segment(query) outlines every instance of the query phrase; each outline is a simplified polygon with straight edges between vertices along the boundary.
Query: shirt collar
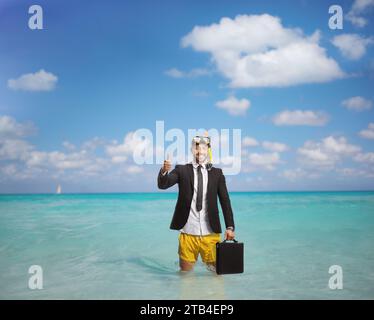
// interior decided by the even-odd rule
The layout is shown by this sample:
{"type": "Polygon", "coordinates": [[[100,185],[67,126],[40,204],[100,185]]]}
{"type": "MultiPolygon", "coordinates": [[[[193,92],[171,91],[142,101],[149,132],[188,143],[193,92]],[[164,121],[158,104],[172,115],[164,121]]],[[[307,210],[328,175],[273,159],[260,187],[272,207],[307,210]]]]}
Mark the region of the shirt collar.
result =
{"type": "MultiPolygon", "coordinates": [[[[197,168],[199,164],[197,163],[195,159],[193,159],[192,162],[191,162],[194,168],[197,168]]],[[[206,169],[206,162],[205,162],[201,164],[204,169],[206,169]]]]}

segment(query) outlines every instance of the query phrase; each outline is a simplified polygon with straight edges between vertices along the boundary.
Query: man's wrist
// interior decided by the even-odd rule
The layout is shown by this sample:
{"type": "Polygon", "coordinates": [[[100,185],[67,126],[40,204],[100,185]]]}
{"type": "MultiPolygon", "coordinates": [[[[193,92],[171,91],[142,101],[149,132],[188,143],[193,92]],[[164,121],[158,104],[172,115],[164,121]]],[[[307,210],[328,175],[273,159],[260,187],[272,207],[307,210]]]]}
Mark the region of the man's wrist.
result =
{"type": "Polygon", "coordinates": [[[226,228],[226,230],[230,230],[234,232],[235,230],[236,229],[232,226],[230,226],[226,228]]]}

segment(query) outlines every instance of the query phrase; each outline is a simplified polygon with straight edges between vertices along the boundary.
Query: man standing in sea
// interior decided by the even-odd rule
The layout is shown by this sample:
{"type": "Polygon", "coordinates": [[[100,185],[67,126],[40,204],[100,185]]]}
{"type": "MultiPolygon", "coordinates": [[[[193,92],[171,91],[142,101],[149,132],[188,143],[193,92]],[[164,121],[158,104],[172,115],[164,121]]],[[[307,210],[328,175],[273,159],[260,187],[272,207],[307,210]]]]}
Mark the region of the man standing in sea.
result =
{"type": "Polygon", "coordinates": [[[208,160],[208,154],[211,152],[210,147],[210,138],[206,136],[197,136],[192,139],[191,150],[193,157],[192,162],[184,165],[178,165],[171,171],[171,163],[169,159],[165,161],[158,175],[158,187],[161,189],[167,189],[178,183],[179,188],[178,199],[169,229],[180,230],[178,251],[179,257],[179,263],[181,271],[191,271],[198,258],[199,253],[204,262],[210,270],[215,271],[216,263],[216,243],[220,242],[222,229],[220,224],[217,197],[220,202],[224,218],[226,228],[224,238],[231,241],[235,236],[234,232],[235,228],[232,208],[222,169],[213,167],[208,160]]]}

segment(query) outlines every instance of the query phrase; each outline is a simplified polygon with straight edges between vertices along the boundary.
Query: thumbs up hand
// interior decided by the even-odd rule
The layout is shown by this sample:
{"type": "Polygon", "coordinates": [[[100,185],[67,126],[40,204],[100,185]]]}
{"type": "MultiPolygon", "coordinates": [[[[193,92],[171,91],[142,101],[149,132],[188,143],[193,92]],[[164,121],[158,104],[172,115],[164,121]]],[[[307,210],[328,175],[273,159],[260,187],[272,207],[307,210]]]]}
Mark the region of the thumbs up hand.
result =
{"type": "Polygon", "coordinates": [[[166,160],[164,160],[164,163],[162,169],[162,173],[164,173],[171,170],[172,164],[171,166],[170,156],[168,155],[166,160]]]}

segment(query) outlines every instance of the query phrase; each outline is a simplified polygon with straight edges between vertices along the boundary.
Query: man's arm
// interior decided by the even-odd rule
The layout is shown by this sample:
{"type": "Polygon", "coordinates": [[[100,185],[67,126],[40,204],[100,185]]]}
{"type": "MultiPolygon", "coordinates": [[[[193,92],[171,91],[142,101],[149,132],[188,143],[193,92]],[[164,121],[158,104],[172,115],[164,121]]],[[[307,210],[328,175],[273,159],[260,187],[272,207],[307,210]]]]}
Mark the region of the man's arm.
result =
{"type": "Polygon", "coordinates": [[[167,189],[172,186],[179,182],[179,165],[176,165],[174,169],[169,173],[165,172],[164,173],[162,168],[161,168],[158,175],[158,188],[161,189],[167,189]]]}
{"type": "Polygon", "coordinates": [[[234,229],[235,227],[232,209],[230,200],[226,185],[225,177],[222,172],[222,168],[221,170],[221,174],[219,179],[218,188],[218,193],[219,199],[223,213],[225,222],[226,228],[231,227],[234,229]]]}

